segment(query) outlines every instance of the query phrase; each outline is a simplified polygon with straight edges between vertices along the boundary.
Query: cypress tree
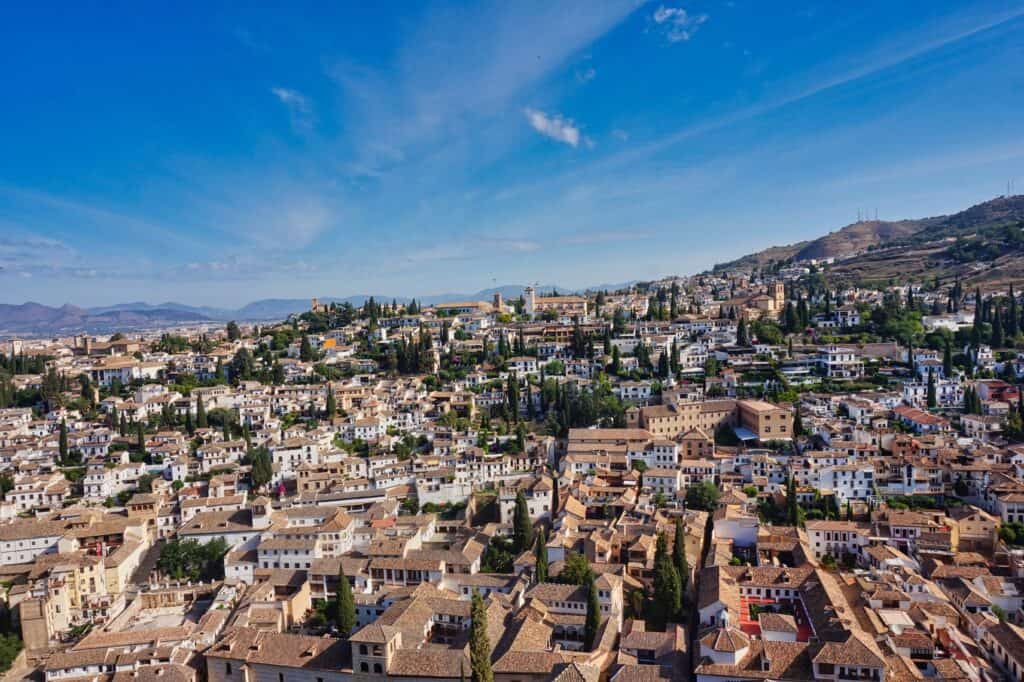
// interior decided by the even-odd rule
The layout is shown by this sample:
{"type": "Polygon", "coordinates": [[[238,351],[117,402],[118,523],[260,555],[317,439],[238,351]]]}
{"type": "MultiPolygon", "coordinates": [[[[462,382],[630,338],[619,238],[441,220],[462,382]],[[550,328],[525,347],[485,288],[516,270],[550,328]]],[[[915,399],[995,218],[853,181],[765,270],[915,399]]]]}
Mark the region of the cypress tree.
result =
{"type": "Polygon", "coordinates": [[[142,422],[137,422],[137,441],[140,454],[144,458],[146,457],[145,436],[142,422]]]}
{"type": "Polygon", "coordinates": [[[601,621],[600,603],[598,597],[598,593],[596,585],[596,580],[592,577],[589,583],[589,590],[585,623],[584,642],[585,651],[593,651],[601,621]]]}
{"type": "Polygon", "coordinates": [[[952,377],[953,371],[951,343],[947,337],[945,344],[943,358],[943,373],[947,379],[952,377]]]}
{"type": "Polygon", "coordinates": [[[682,518],[676,518],[673,548],[673,563],[679,576],[680,586],[684,602],[687,591],[690,570],[685,550],[685,530],[682,518]]]}
{"type": "Polygon", "coordinates": [[[527,504],[524,493],[520,490],[517,494],[515,504],[513,523],[513,542],[514,550],[517,554],[527,550],[532,546],[533,540],[533,528],[527,504]]]}
{"type": "Polygon", "coordinates": [[[339,631],[346,639],[356,627],[356,611],[351,586],[345,574],[343,565],[340,565],[339,570],[337,594],[336,618],[339,631]]]}
{"type": "Polygon", "coordinates": [[[1006,335],[1011,339],[1015,338],[1018,334],[1020,330],[1019,321],[1020,323],[1017,302],[1012,283],[1009,288],[1009,301],[1007,315],[1006,335]]]}
{"type": "Polygon", "coordinates": [[[472,674],[472,682],[494,682],[494,677],[491,665],[491,648],[487,631],[487,614],[483,600],[478,592],[474,590],[471,604],[470,655],[472,674]]]}
{"type": "Polygon", "coordinates": [[[116,407],[112,407],[110,415],[110,420],[109,424],[111,429],[115,429],[119,428],[119,421],[118,412],[116,407]]]}
{"type": "Polygon", "coordinates": [[[186,413],[185,423],[185,427],[186,431],[190,436],[194,434],[195,429],[191,409],[188,409],[186,413]]]}
{"type": "Polygon", "coordinates": [[[68,434],[66,420],[62,420],[59,427],[59,457],[61,462],[66,462],[68,455],[68,434]]]}
{"type": "Polygon", "coordinates": [[[655,577],[654,586],[654,598],[652,620],[656,629],[663,630],[675,615],[681,610],[681,592],[679,575],[666,548],[665,535],[660,533],[654,568],[655,577]]]}
{"type": "Polygon", "coordinates": [[[548,558],[547,556],[545,532],[542,526],[538,534],[536,550],[536,561],[535,578],[537,583],[547,582],[548,578],[548,558]]]}
{"type": "Polygon", "coordinates": [[[1004,341],[1002,321],[1002,316],[1000,311],[997,306],[992,315],[992,322],[991,345],[994,350],[1004,346],[1004,341]]]}
{"type": "Polygon", "coordinates": [[[202,396],[197,397],[196,418],[196,424],[198,428],[203,429],[208,428],[208,423],[206,411],[202,396]]]}
{"type": "Polygon", "coordinates": [[[927,382],[927,405],[929,408],[933,408],[937,406],[936,386],[933,369],[929,368],[927,382]]]}
{"type": "Polygon", "coordinates": [[[737,345],[744,346],[749,345],[749,335],[746,322],[744,318],[741,318],[738,323],[737,328],[737,345]]]}
{"type": "Polygon", "coordinates": [[[328,390],[326,400],[326,418],[331,421],[337,412],[336,400],[332,388],[328,386],[328,390]]]}

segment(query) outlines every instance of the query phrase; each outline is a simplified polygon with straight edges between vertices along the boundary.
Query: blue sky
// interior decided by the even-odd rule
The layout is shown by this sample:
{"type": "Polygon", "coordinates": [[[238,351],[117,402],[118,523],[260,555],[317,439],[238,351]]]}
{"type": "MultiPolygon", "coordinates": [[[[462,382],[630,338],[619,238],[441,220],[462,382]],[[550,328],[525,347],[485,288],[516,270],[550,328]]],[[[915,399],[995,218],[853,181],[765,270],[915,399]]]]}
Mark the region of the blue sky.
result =
{"type": "Polygon", "coordinates": [[[4,102],[0,112],[0,301],[90,305],[139,300],[234,306],[257,298],[355,294],[418,295],[539,281],[574,287],[691,272],[769,245],[813,237],[853,221],[861,208],[887,219],[951,212],[1002,193],[1011,177],[1024,192],[1024,2],[599,2],[516,2],[486,3],[355,3],[243,11],[218,3],[21,3],[7,7],[0,37],[4,102]]]}

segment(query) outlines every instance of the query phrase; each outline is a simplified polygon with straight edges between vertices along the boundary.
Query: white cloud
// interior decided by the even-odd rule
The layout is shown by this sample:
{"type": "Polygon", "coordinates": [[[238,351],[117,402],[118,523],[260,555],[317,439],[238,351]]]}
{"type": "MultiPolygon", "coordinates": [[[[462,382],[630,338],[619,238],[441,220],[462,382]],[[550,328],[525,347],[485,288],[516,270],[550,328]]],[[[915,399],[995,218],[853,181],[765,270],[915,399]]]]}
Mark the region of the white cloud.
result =
{"type": "Polygon", "coordinates": [[[577,70],[575,74],[577,81],[581,83],[585,83],[593,80],[596,76],[596,69],[593,67],[586,67],[586,68],[577,70]]]}
{"type": "Polygon", "coordinates": [[[278,87],[273,87],[270,92],[288,109],[291,122],[294,128],[298,129],[307,130],[311,128],[313,123],[313,109],[312,104],[308,97],[293,89],[278,87]]]}
{"type": "Polygon", "coordinates": [[[558,114],[549,115],[544,112],[527,107],[523,112],[531,126],[538,132],[557,141],[562,142],[576,148],[583,139],[579,128],[571,119],[565,118],[558,114]]]}
{"type": "Polygon", "coordinates": [[[670,43],[684,42],[690,40],[702,24],[708,20],[708,14],[691,14],[681,7],[667,7],[661,4],[652,16],[653,21],[658,25],[670,43]]]}

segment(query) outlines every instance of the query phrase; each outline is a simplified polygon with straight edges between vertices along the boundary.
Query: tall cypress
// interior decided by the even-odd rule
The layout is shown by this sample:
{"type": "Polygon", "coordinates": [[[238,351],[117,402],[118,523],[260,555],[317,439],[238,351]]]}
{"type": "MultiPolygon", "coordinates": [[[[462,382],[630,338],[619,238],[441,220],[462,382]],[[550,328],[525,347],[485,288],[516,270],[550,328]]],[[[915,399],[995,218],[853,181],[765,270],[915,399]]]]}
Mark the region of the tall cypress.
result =
{"type": "Polygon", "coordinates": [[[585,650],[592,651],[594,647],[601,621],[600,603],[599,601],[595,578],[591,577],[589,584],[589,589],[585,622],[584,641],[585,650]]]}
{"type": "Polygon", "coordinates": [[[206,411],[202,396],[201,395],[197,397],[196,418],[196,424],[198,428],[203,429],[208,428],[208,423],[206,411]]]}
{"type": "Polygon", "coordinates": [[[347,638],[355,628],[356,624],[356,611],[351,586],[345,574],[343,564],[339,564],[339,569],[337,595],[336,616],[338,628],[343,637],[347,638]]]}
{"type": "Polygon", "coordinates": [[[527,550],[533,545],[533,528],[527,504],[524,493],[520,490],[517,494],[515,504],[513,523],[513,543],[514,549],[517,554],[527,550]]]}
{"type": "Polygon", "coordinates": [[[491,648],[487,631],[487,612],[482,598],[478,592],[474,590],[471,603],[470,654],[472,673],[472,682],[494,682],[494,677],[491,665],[491,648]]]}
{"type": "Polygon", "coordinates": [[[933,408],[937,406],[936,384],[933,370],[929,368],[927,380],[927,405],[929,408],[933,408]]]}
{"type": "Polygon", "coordinates": [[[59,458],[62,463],[66,461],[68,456],[68,434],[66,420],[62,420],[59,427],[59,458]]]}
{"type": "Polygon", "coordinates": [[[1018,334],[1020,330],[1020,321],[1017,302],[1012,283],[1009,288],[1009,298],[1007,315],[1006,334],[1011,339],[1015,338],[1018,334]]]}
{"type": "Polygon", "coordinates": [[[547,582],[548,578],[548,572],[549,566],[546,545],[546,538],[544,530],[542,526],[538,534],[536,549],[536,559],[535,578],[537,583],[547,582]]]}
{"type": "Polygon", "coordinates": [[[680,586],[684,600],[687,590],[690,571],[685,549],[685,529],[682,518],[677,518],[675,524],[675,529],[673,545],[673,563],[679,576],[680,586]]]}

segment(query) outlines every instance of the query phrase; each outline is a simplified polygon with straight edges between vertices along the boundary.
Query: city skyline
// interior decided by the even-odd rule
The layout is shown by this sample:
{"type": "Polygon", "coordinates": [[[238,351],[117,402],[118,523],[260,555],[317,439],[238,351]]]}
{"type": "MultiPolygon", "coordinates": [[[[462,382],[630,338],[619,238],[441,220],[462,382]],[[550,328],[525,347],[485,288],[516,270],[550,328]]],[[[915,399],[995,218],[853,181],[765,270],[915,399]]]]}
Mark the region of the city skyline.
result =
{"type": "Polygon", "coordinates": [[[0,51],[8,65],[8,104],[0,113],[0,302],[94,305],[140,300],[234,307],[256,299],[361,294],[417,296],[539,281],[573,288],[692,272],[764,247],[816,237],[855,220],[860,210],[887,220],[949,213],[999,194],[1020,177],[1023,4],[1012,2],[903,4],[867,3],[850,8],[814,3],[781,8],[741,2],[631,3],[422,4],[393,13],[362,8],[302,12],[236,12],[226,7],[142,8],[11,8],[0,51]]]}

